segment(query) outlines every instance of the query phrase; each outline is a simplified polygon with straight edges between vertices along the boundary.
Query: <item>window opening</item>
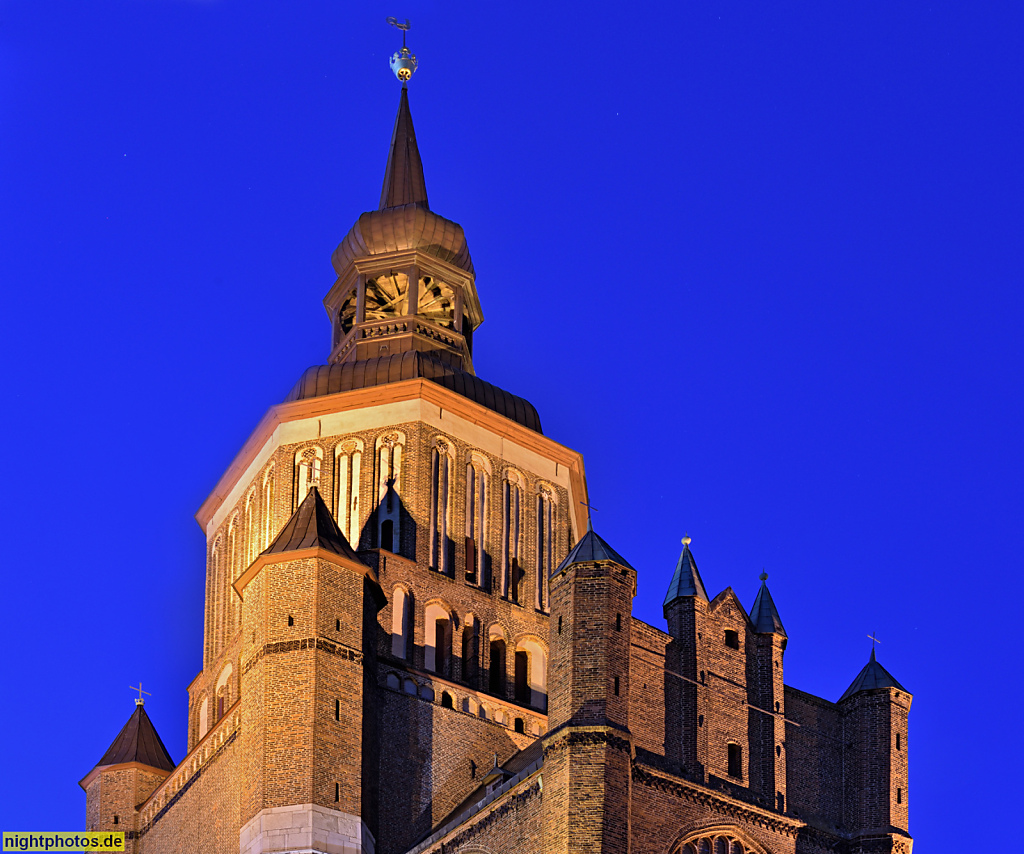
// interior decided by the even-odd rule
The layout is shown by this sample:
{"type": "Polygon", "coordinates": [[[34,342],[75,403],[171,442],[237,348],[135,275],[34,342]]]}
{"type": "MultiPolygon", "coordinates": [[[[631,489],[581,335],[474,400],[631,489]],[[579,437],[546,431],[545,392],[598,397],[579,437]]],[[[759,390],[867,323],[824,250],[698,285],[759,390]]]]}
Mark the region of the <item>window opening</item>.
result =
{"type": "Polygon", "coordinates": [[[524,734],[525,730],[524,719],[516,717],[514,721],[514,729],[516,733],[524,734]]]}
{"type": "Polygon", "coordinates": [[[732,743],[728,743],[728,775],[735,778],[742,778],[742,749],[739,744],[732,743]]]}
{"type": "Polygon", "coordinates": [[[530,699],[529,672],[529,655],[526,651],[517,650],[515,653],[515,698],[517,702],[524,703],[529,703],[530,699]]]}
{"type": "Polygon", "coordinates": [[[503,697],[505,688],[505,642],[501,639],[492,639],[490,643],[489,656],[489,692],[503,697]]]}
{"type": "Polygon", "coordinates": [[[740,647],[738,633],[733,630],[725,630],[725,645],[730,648],[738,650],[740,647]]]}

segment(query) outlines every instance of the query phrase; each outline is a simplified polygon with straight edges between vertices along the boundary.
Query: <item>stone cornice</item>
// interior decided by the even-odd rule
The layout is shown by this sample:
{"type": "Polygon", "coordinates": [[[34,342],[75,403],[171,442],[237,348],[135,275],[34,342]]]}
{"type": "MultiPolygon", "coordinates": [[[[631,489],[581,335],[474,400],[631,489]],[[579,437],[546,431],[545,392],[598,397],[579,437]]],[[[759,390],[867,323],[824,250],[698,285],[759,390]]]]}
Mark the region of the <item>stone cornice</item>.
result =
{"type": "Polygon", "coordinates": [[[267,411],[194,517],[205,532],[220,508],[274,433],[283,424],[341,412],[410,401],[419,399],[493,432],[520,446],[567,468],[575,501],[570,509],[575,516],[577,533],[586,530],[586,510],[579,501],[587,501],[585,476],[582,455],[559,443],[429,380],[418,378],[388,384],[277,404],[267,411]]]}

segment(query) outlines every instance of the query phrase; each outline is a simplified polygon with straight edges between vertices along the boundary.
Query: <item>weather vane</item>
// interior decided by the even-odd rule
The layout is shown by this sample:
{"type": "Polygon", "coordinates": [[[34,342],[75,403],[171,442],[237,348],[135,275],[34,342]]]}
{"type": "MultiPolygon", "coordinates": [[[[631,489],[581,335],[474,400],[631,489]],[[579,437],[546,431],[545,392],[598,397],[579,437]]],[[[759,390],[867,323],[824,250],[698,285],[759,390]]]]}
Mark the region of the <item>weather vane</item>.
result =
{"type": "Polygon", "coordinates": [[[390,65],[397,78],[401,81],[404,88],[416,70],[418,63],[416,57],[412,55],[406,45],[406,32],[411,28],[411,24],[407,18],[404,22],[400,22],[394,17],[387,17],[386,22],[390,25],[402,31],[403,43],[401,50],[393,55],[390,60],[390,65]]]}

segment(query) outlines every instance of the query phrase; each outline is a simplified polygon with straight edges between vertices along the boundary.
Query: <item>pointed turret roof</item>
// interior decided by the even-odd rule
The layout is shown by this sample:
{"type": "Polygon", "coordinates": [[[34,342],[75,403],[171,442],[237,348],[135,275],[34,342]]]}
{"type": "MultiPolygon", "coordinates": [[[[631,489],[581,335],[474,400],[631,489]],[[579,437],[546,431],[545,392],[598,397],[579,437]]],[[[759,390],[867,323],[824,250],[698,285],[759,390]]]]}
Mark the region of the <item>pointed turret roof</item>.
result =
{"type": "Polygon", "coordinates": [[[750,614],[750,618],[757,633],[774,633],[787,637],[786,633],[777,609],[766,584],[767,574],[762,572],[761,581],[761,586],[754,601],[750,614]]]}
{"type": "Polygon", "coordinates": [[[142,703],[138,702],[134,712],[98,763],[96,767],[132,762],[137,762],[160,770],[172,771],[176,766],[157,732],[142,703]]]}
{"type": "Polygon", "coordinates": [[[663,604],[665,608],[677,599],[689,596],[694,596],[708,602],[708,597],[694,559],[689,547],[689,538],[685,537],[683,543],[683,549],[679,558],[663,604]]]}
{"type": "Polygon", "coordinates": [[[874,648],[872,648],[869,662],[860,672],[853,682],[840,698],[840,702],[860,692],[880,688],[894,688],[909,693],[876,659],[874,648]]]}
{"type": "Polygon", "coordinates": [[[588,519],[588,531],[574,547],[567,556],[555,570],[553,574],[560,573],[562,569],[574,564],[598,561],[612,561],[622,566],[635,570],[631,565],[594,531],[591,523],[588,519]]]}
{"type": "Polygon", "coordinates": [[[422,163],[418,149],[408,102],[407,89],[403,86],[386,168],[379,209],[383,210],[410,204],[416,204],[429,209],[422,163]]]}
{"type": "Polygon", "coordinates": [[[321,548],[349,559],[357,563],[362,562],[339,528],[331,512],[322,499],[315,485],[309,491],[304,499],[277,537],[262,554],[275,554],[312,548],[321,548]]]}

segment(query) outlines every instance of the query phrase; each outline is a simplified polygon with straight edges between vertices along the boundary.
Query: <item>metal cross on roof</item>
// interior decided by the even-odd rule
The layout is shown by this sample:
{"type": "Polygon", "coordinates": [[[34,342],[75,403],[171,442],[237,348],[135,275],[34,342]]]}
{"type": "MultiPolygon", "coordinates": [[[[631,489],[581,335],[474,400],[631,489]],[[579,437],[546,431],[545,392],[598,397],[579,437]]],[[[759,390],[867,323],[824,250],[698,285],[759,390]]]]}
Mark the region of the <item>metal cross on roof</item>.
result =
{"type": "Polygon", "coordinates": [[[143,693],[151,696],[151,692],[143,691],[142,686],[141,679],[139,686],[129,686],[130,690],[139,692],[139,697],[135,699],[136,705],[144,705],[143,693]]]}
{"type": "Polygon", "coordinates": [[[874,651],[874,647],[876,643],[881,643],[881,641],[875,637],[876,632],[873,632],[867,636],[872,640],[872,651],[874,651]]]}

